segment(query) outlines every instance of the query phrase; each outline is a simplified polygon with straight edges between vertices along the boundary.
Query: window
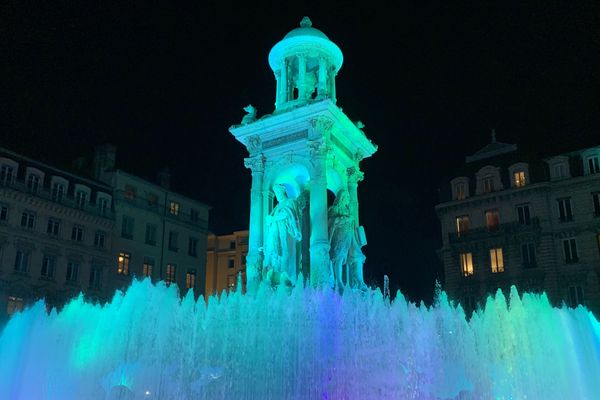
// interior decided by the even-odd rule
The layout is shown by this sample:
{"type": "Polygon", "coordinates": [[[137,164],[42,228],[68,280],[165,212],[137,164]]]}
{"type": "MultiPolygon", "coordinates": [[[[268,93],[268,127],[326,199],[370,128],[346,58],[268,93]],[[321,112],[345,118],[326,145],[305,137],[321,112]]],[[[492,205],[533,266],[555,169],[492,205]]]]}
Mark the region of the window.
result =
{"type": "Polygon", "coordinates": [[[79,190],[76,194],[76,204],[77,208],[82,209],[84,209],[86,205],[87,201],[87,196],[88,196],[86,192],[79,190]]]}
{"type": "Polygon", "coordinates": [[[503,253],[502,248],[492,248],[494,249],[490,249],[490,255],[491,269],[492,273],[497,273],[504,272],[503,253]]]}
{"type": "Polygon", "coordinates": [[[525,171],[517,171],[513,173],[513,178],[514,186],[517,187],[522,187],[526,185],[525,171]]]}
{"type": "Polygon", "coordinates": [[[29,229],[33,229],[35,224],[35,215],[33,212],[29,211],[24,211],[22,214],[21,223],[21,227],[29,229]]]}
{"type": "Polygon", "coordinates": [[[561,164],[555,164],[553,170],[553,174],[555,179],[562,179],[567,177],[566,169],[566,165],[563,163],[559,163],[561,164]]]}
{"type": "Polygon", "coordinates": [[[6,222],[8,218],[8,206],[0,204],[0,222],[6,222]]]}
{"type": "Polygon", "coordinates": [[[188,248],[188,254],[191,256],[196,257],[197,255],[197,249],[198,239],[190,237],[189,239],[188,248]]]}
{"type": "Polygon", "coordinates": [[[60,227],[60,220],[59,220],[55,218],[50,218],[48,219],[47,230],[47,234],[51,235],[52,236],[57,236],[59,235],[60,227]]]}
{"type": "Polygon", "coordinates": [[[173,231],[170,231],[169,233],[169,237],[168,246],[170,251],[178,252],[178,233],[173,231]]]}
{"type": "Polygon", "coordinates": [[[7,313],[9,316],[15,314],[13,313],[19,312],[23,309],[24,303],[22,298],[14,296],[8,296],[7,309],[7,313]]]}
{"type": "Polygon", "coordinates": [[[467,233],[470,227],[469,215],[462,215],[464,216],[460,216],[456,217],[456,232],[459,237],[467,233]]]}
{"type": "Polygon", "coordinates": [[[98,204],[99,212],[101,216],[105,216],[107,215],[108,207],[108,200],[105,198],[101,198],[98,200],[98,204]]]}
{"type": "Polygon", "coordinates": [[[42,262],[41,272],[41,276],[44,277],[49,278],[53,278],[56,265],[56,257],[52,255],[44,255],[42,262]]]}
{"type": "Polygon", "coordinates": [[[594,157],[590,157],[587,159],[588,163],[589,174],[595,174],[600,172],[600,165],[598,156],[592,156],[594,157]]]}
{"type": "Polygon", "coordinates": [[[78,280],[79,268],[79,263],[75,261],[70,261],[67,263],[66,280],[66,281],[71,282],[77,282],[78,280]]]}
{"type": "Polygon", "coordinates": [[[14,171],[13,167],[8,165],[2,165],[0,168],[0,184],[4,185],[8,185],[12,184],[13,181],[14,171]]]}
{"type": "Polygon", "coordinates": [[[65,187],[63,184],[59,183],[54,183],[52,187],[52,191],[51,194],[52,200],[56,202],[60,202],[63,200],[65,191],[65,187]]]}
{"type": "Polygon", "coordinates": [[[129,267],[131,256],[131,254],[126,252],[120,252],[118,256],[117,273],[121,275],[129,275],[129,267]]]}
{"type": "Polygon", "coordinates": [[[562,199],[557,199],[558,208],[559,214],[559,219],[562,223],[563,222],[571,221],[573,218],[570,198],[564,198],[562,199]]]}
{"type": "Polygon", "coordinates": [[[483,192],[486,193],[490,193],[494,191],[494,180],[492,175],[486,175],[483,179],[483,192]]]}
{"type": "Polygon", "coordinates": [[[460,261],[462,274],[466,277],[474,275],[473,261],[472,257],[472,253],[461,253],[460,256],[460,261]]]}
{"type": "Polygon", "coordinates": [[[193,209],[191,209],[190,212],[190,217],[191,221],[195,223],[199,222],[199,214],[197,210],[193,209]]]}
{"type": "Polygon", "coordinates": [[[577,246],[576,239],[574,238],[570,238],[568,239],[564,239],[563,242],[563,247],[565,259],[566,264],[567,263],[574,263],[578,262],[577,246]]]}
{"type": "Polygon", "coordinates": [[[592,193],[592,195],[594,214],[596,216],[600,216],[600,193],[592,193]]]}
{"type": "Polygon", "coordinates": [[[149,257],[145,257],[144,260],[142,273],[144,277],[152,277],[152,273],[154,264],[154,259],[153,259],[149,257]]]}
{"type": "Polygon", "coordinates": [[[531,221],[530,216],[530,212],[529,205],[525,204],[523,205],[518,205],[517,208],[517,214],[519,223],[525,225],[530,225],[531,221]]]}
{"type": "Polygon", "coordinates": [[[106,235],[105,232],[101,231],[97,231],[95,232],[94,241],[94,246],[101,249],[105,247],[105,239],[106,235]]]}
{"type": "Polygon", "coordinates": [[[228,268],[234,268],[235,264],[235,259],[232,257],[231,256],[228,260],[228,268]]]}
{"type": "Polygon", "coordinates": [[[35,174],[31,174],[28,176],[27,183],[27,187],[29,191],[33,193],[37,193],[39,186],[40,180],[40,176],[35,174]]]}
{"type": "Polygon", "coordinates": [[[229,249],[232,250],[236,249],[236,242],[235,240],[231,240],[229,244],[229,249]]]}
{"type": "Polygon", "coordinates": [[[123,192],[125,199],[131,200],[135,200],[136,195],[136,191],[137,191],[135,187],[131,185],[125,185],[124,192],[123,192]]]}
{"type": "Polygon", "coordinates": [[[176,282],[176,265],[174,264],[167,264],[165,281],[167,285],[172,284],[170,283],[176,282]]]}
{"type": "Polygon", "coordinates": [[[569,294],[569,306],[573,308],[575,308],[579,305],[584,305],[583,287],[579,286],[569,286],[568,290],[569,294]]]}
{"type": "Polygon", "coordinates": [[[195,288],[196,272],[196,271],[191,270],[193,271],[188,271],[186,275],[186,288],[190,289],[191,288],[195,288]]]}
{"type": "Polygon", "coordinates": [[[89,288],[98,290],[101,289],[102,275],[102,267],[95,265],[97,266],[92,266],[90,270],[89,283],[89,288]]]}
{"type": "Polygon", "coordinates": [[[180,208],[180,204],[177,202],[172,201],[171,203],[170,201],[170,214],[177,216],[179,215],[180,208]]]}
{"type": "Polygon", "coordinates": [[[121,237],[129,239],[133,239],[134,221],[135,220],[131,217],[127,216],[123,216],[122,219],[122,228],[121,237]]]}
{"type": "Polygon", "coordinates": [[[27,273],[29,257],[29,253],[26,252],[21,250],[17,250],[15,258],[14,269],[16,272],[23,273],[27,273]]]}
{"type": "Polygon", "coordinates": [[[464,200],[466,197],[466,185],[464,182],[460,182],[455,185],[455,200],[464,200]]]}
{"type": "Polygon", "coordinates": [[[227,284],[229,289],[235,289],[236,285],[236,276],[234,275],[228,275],[228,282],[227,284]]]}
{"type": "Polygon", "coordinates": [[[156,241],[157,229],[156,225],[147,224],[146,226],[145,243],[151,245],[156,245],[156,241]]]}
{"type": "Polygon", "coordinates": [[[535,244],[533,243],[521,244],[521,253],[523,266],[526,268],[531,268],[536,266],[536,261],[535,244]]]}
{"type": "Polygon", "coordinates": [[[499,219],[499,215],[498,210],[488,210],[485,212],[486,228],[491,231],[496,230],[498,229],[500,224],[499,219]]]}
{"type": "Polygon", "coordinates": [[[74,225],[72,229],[72,231],[71,240],[79,242],[82,242],[83,240],[83,234],[84,230],[83,226],[79,225],[74,225]]]}

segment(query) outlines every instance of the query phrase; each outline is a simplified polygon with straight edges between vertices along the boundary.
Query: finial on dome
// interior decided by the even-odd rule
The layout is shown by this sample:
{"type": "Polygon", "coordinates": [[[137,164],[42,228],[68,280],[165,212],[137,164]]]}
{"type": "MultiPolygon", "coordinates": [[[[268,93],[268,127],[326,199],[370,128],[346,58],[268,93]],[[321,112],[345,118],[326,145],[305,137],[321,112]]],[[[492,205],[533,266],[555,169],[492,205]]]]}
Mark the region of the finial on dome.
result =
{"type": "Polygon", "coordinates": [[[309,17],[308,16],[304,16],[300,23],[300,26],[304,28],[313,26],[312,25],[312,23],[309,17]]]}

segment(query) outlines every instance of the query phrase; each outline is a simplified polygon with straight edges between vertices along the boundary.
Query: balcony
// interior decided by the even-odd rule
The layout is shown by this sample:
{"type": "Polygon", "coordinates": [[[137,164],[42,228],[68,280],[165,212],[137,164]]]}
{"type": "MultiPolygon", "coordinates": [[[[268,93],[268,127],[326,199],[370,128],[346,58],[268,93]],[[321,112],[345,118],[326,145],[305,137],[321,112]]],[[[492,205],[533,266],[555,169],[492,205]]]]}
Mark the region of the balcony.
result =
{"type": "Polygon", "coordinates": [[[74,196],[65,194],[59,199],[54,199],[50,189],[40,185],[35,191],[30,190],[27,185],[23,180],[15,180],[12,182],[4,182],[0,183],[0,187],[9,188],[56,204],[60,204],[66,207],[79,210],[97,216],[109,219],[114,219],[114,214],[112,210],[102,210],[94,203],[87,202],[82,207],[77,202],[74,196]]]}
{"type": "Polygon", "coordinates": [[[457,233],[455,232],[449,233],[449,240],[450,244],[456,244],[469,242],[504,236],[507,235],[512,235],[520,233],[536,231],[540,228],[539,218],[535,217],[530,219],[530,224],[523,224],[517,221],[498,225],[493,228],[495,229],[490,229],[486,227],[471,229],[466,232],[457,233]]]}

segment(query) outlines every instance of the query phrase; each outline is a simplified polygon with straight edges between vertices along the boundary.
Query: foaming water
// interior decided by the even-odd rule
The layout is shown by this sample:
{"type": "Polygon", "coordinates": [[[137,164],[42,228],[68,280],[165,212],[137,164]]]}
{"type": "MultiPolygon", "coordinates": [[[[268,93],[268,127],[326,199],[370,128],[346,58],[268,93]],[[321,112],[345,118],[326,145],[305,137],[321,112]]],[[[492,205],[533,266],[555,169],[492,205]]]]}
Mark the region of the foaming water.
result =
{"type": "Polygon", "coordinates": [[[101,306],[88,303],[79,298],[72,301],[59,313],[47,313],[42,302],[10,319],[0,338],[0,399],[391,399],[599,399],[600,393],[600,324],[587,309],[553,309],[546,297],[524,294],[521,299],[513,288],[508,304],[502,293],[488,299],[485,308],[467,321],[461,308],[451,306],[442,292],[435,306],[428,308],[407,303],[400,293],[392,303],[377,290],[365,294],[346,291],[342,297],[328,290],[316,290],[298,285],[292,290],[263,287],[253,296],[234,293],[195,302],[191,294],[180,300],[174,287],[156,286],[147,281],[134,282],[125,294],[117,294],[111,303],[101,306]]]}

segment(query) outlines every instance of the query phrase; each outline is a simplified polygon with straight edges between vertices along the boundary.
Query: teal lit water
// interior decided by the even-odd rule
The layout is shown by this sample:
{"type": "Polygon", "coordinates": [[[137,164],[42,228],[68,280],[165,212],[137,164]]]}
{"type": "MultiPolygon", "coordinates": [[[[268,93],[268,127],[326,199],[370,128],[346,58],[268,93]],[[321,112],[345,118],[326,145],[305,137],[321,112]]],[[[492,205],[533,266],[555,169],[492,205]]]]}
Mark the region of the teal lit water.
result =
{"type": "Polygon", "coordinates": [[[297,286],[291,292],[263,287],[253,296],[236,293],[196,303],[191,295],[180,300],[175,289],[143,281],[134,283],[124,295],[120,294],[103,307],[76,298],[60,312],[47,314],[42,302],[10,319],[0,338],[0,399],[401,399],[600,399],[600,324],[587,309],[552,309],[545,296],[519,295],[513,289],[509,303],[501,294],[488,298],[484,311],[477,312],[468,322],[461,308],[452,307],[442,292],[435,307],[415,306],[399,295],[391,303],[378,292],[358,293],[347,291],[341,296],[331,292],[297,286]]]}

